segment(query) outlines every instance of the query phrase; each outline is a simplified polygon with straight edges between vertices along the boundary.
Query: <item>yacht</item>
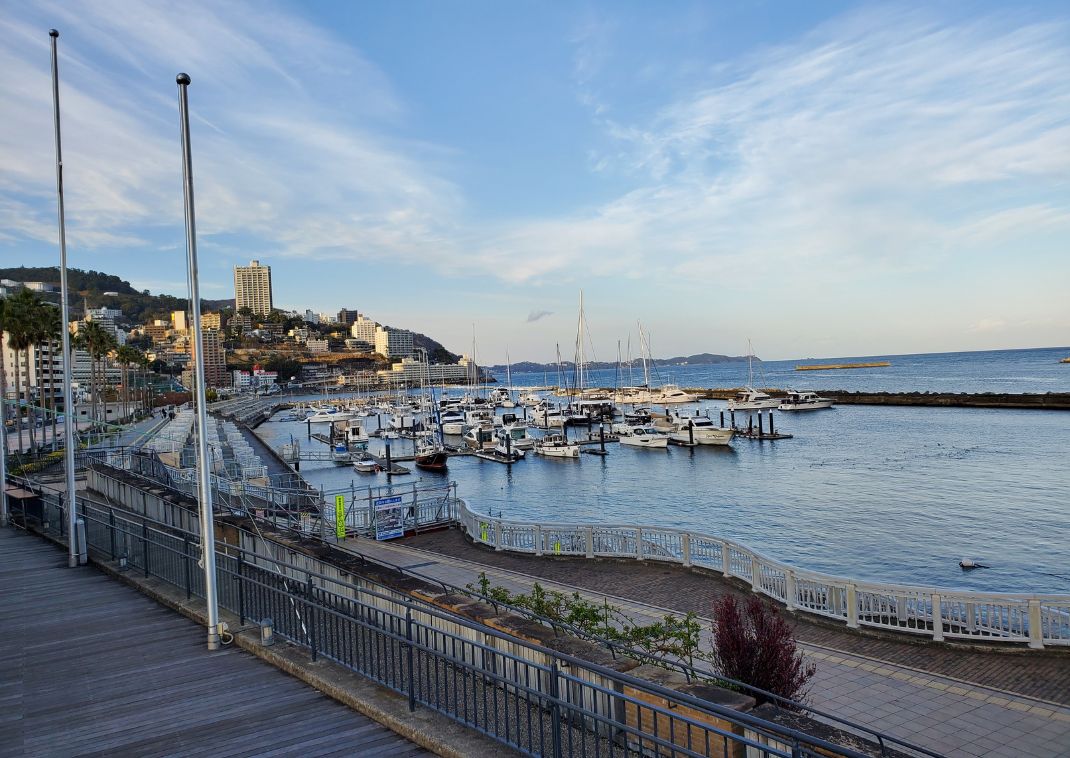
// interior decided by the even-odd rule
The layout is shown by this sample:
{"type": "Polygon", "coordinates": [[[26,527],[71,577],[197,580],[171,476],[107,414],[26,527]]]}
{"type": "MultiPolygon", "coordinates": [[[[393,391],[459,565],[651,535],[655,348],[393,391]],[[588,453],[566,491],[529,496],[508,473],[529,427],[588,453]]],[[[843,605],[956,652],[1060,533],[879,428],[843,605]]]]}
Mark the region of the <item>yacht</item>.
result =
{"type": "Polygon", "coordinates": [[[310,423],[329,423],[351,419],[355,417],[355,412],[343,409],[338,409],[331,407],[318,408],[314,414],[307,419],[310,423]]]}
{"type": "Polygon", "coordinates": [[[811,410],[831,408],[835,402],[832,399],[821,397],[812,391],[793,391],[789,390],[786,396],[781,402],[778,407],[780,411],[794,411],[811,410]]]}
{"type": "Polygon", "coordinates": [[[540,440],[535,443],[534,451],[538,454],[550,457],[579,458],[580,452],[580,446],[575,443],[567,441],[563,435],[555,434],[551,434],[540,440]]]}
{"type": "Polygon", "coordinates": [[[780,404],[779,400],[765,393],[751,387],[745,387],[732,398],[727,401],[727,409],[731,411],[742,410],[757,410],[777,408],[780,404]]]}
{"type": "Polygon", "coordinates": [[[685,392],[681,388],[674,384],[667,384],[662,386],[655,395],[652,402],[660,404],[671,404],[692,403],[697,401],[697,395],[685,392]]]}
{"type": "Polygon", "coordinates": [[[443,446],[431,438],[424,437],[417,440],[415,451],[415,465],[419,468],[434,471],[446,471],[448,456],[443,446]]]}
{"type": "Polygon", "coordinates": [[[669,436],[660,432],[655,428],[639,426],[631,427],[621,425],[620,428],[615,427],[618,434],[620,444],[637,447],[656,449],[666,449],[669,442],[669,436]]]}
{"type": "Polygon", "coordinates": [[[507,420],[503,420],[503,424],[499,430],[499,435],[506,434],[510,437],[512,447],[518,450],[529,450],[533,448],[535,444],[535,439],[529,434],[527,425],[522,421],[515,420],[515,416],[512,421],[507,420]]]}
{"type": "Polygon", "coordinates": [[[464,443],[470,449],[478,451],[493,448],[496,443],[496,439],[495,430],[492,424],[480,424],[469,428],[463,436],[464,443]]]}
{"type": "Polygon", "coordinates": [[[546,428],[552,427],[557,428],[564,427],[567,415],[558,408],[554,408],[550,403],[544,401],[540,406],[536,406],[532,413],[532,418],[538,426],[546,428]]]}
{"type": "Polygon", "coordinates": [[[507,459],[510,461],[516,461],[524,457],[524,450],[516,447],[513,443],[511,435],[503,429],[499,429],[495,436],[495,443],[493,449],[494,454],[501,459],[507,459]]]}
{"type": "Polygon", "coordinates": [[[443,434],[454,435],[461,435],[464,431],[464,424],[465,418],[463,413],[453,410],[441,412],[440,421],[443,434]]]}
{"type": "Polygon", "coordinates": [[[713,445],[729,445],[734,433],[732,429],[718,426],[706,416],[686,413],[676,413],[655,419],[654,426],[658,431],[667,432],[670,441],[678,444],[713,445]]]}
{"type": "Polygon", "coordinates": [[[489,401],[496,406],[506,408],[512,408],[516,406],[509,391],[503,388],[495,388],[490,394],[489,401]]]}
{"type": "Polygon", "coordinates": [[[650,404],[654,400],[654,395],[646,385],[640,387],[623,387],[615,393],[613,397],[614,401],[623,404],[650,404]]]}
{"type": "Polygon", "coordinates": [[[520,404],[526,406],[537,406],[544,402],[544,398],[536,392],[532,391],[522,395],[519,399],[520,404]]]}
{"type": "Polygon", "coordinates": [[[375,473],[381,470],[381,466],[375,457],[366,452],[362,452],[352,459],[352,468],[359,473],[375,473]]]}

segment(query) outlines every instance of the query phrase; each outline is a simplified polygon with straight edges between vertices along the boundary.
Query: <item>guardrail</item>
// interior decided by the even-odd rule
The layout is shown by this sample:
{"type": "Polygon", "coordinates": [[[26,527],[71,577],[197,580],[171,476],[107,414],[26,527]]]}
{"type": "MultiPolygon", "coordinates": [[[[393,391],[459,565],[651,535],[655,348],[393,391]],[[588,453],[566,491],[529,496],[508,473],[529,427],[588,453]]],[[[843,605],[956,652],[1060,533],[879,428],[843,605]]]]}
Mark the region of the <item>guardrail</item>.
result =
{"type": "MultiPolygon", "coordinates": [[[[410,710],[427,707],[528,755],[573,756],[601,755],[744,756],[758,758],[865,757],[855,750],[523,640],[436,609],[307,572],[302,583],[270,568],[279,564],[274,558],[220,543],[216,553],[220,606],[238,615],[240,622],[272,620],[274,633],[310,651],[313,661],[322,655],[407,697],[410,710]]],[[[75,504],[84,524],[89,553],[163,581],[191,596],[204,597],[203,573],[198,566],[201,550],[195,535],[154,524],[113,507],[78,499],[75,504]]],[[[66,521],[62,497],[43,490],[32,514],[23,503],[15,507],[16,523],[62,536],[66,521]]]]}
{"type": "Polygon", "coordinates": [[[769,558],[739,543],[718,537],[676,529],[625,525],[599,525],[523,522],[476,513],[462,500],[457,511],[459,522],[472,539],[495,549],[537,555],[562,555],[591,558],[627,558],[659,561],[706,568],[748,583],[753,591],[782,602],[789,611],[801,611],[842,622],[849,628],[865,627],[929,636],[934,640],[961,639],[999,643],[1024,643],[1030,648],[1070,645],[1070,596],[1008,593],[984,593],[928,587],[867,582],[800,569],[769,558]]]}

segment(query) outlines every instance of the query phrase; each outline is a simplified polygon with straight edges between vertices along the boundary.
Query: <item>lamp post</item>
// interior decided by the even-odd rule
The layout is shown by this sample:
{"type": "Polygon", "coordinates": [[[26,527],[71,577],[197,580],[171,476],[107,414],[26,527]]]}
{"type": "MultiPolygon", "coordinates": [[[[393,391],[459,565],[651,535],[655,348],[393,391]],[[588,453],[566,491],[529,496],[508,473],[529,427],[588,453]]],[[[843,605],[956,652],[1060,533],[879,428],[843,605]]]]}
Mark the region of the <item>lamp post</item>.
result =
{"type": "Polygon", "coordinates": [[[197,260],[193,179],[189,129],[188,99],[187,90],[191,80],[187,74],[181,72],[176,78],[178,86],[182,151],[188,272],[194,346],[192,359],[194,363],[194,390],[198,444],[197,458],[198,462],[199,505],[202,559],[205,576],[205,594],[207,610],[207,645],[209,650],[219,649],[221,630],[218,615],[212,498],[209,467],[210,463],[207,439],[207,408],[197,260]]]}
{"type": "Polygon", "coordinates": [[[63,167],[61,143],[57,44],[59,32],[52,28],[49,33],[51,40],[51,62],[54,126],[55,136],[59,243],[60,247],[61,333],[63,360],[65,475],[67,498],[67,521],[69,549],[68,559],[69,567],[79,566],[78,540],[76,534],[77,513],[76,509],[75,458],[74,427],[76,423],[72,387],[72,358],[69,329],[68,289],[63,186],[63,167]]]}

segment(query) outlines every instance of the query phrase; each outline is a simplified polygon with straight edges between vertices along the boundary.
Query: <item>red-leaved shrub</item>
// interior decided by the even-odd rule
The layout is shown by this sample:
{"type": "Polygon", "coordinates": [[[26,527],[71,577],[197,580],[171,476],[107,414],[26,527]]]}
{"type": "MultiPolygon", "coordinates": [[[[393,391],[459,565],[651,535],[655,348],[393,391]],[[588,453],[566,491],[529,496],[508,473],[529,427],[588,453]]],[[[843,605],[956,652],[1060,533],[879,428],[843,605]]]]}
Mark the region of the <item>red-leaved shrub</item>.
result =
{"type": "MultiPolygon", "coordinates": [[[[800,700],[806,695],[806,686],[816,670],[812,664],[805,664],[797,646],[791,627],[775,609],[754,595],[741,602],[733,595],[724,595],[714,605],[715,638],[714,645],[714,660],[723,675],[788,699],[800,700]]],[[[760,704],[765,699],[756,695],[760,704]]]]}

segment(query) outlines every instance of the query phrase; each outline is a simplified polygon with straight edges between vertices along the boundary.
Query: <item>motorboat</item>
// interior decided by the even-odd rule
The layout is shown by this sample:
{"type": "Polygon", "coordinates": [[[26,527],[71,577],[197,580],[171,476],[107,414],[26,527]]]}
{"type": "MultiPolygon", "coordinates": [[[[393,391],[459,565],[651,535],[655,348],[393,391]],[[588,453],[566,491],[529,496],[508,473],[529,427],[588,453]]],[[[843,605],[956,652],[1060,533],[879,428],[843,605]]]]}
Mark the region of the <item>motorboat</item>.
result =
{"type": "Polygon", "coordinates": [[[686,392],[676,385],[672,384],[667,384],[662,386],[654,396],[652,402],[659,404],[675,404],[692,403],[697,401],[697,395],[686,392]]]}
{"type": "Polygon", "coordinates": [[[286,421],[304,421],[311,416],[315,414],[316,410],[307,408],[295,408],[290,410],[284,419],[286,421]]]}
{"type": "Polygon", "coordinates": [[[751,410],[774,409],[780,405],[780,401],[765,393],[751,387],[745,387],[732,398],[727,401],[727,409],[731,411],[744,410],[751,410]]]}
{"type": "Polygon", "coordinates": [[[465,419],[464,414],[458,411],[452,410],[442,412],[440,416],[440,422],[443,434],[454,435],[460,435],[464,433],[465,419]]]}
{"type": "Polygon", "coordinates": [[[719,426],[706,416],[695,414],[675,413],[663,419],[656,419],[654,424],[655,428],[661,431],[668,427],[668,435],[670,442],[686,445],[729,445],[734,433],[733,429],[719,426]]]}
{"type": "Polygon", "coordinates": [[[538,441],[535,442],[534,450],[537,454],[550,457],[575,458],[579,459],[580,453],[580,445],[576,443],[568,441],[563,435],[557,434],[551,434],[538,441]]]}
{"type": "Polygon", "coordinates": [[[511,408],[515,407],[515,403],[512,398],[510,392],[504,388],[495,388],[490,394],[489,401],[496,406],[506,408],[511,408]]]}
{"type": "Polygon", "coordinates": [[[511,421],[503,417],[503,423],[498,432],[499,436],[507,434],[510,438],[512,447],[519,450],[529,450],[533,448],[535,444],[535,439],[529,434],[527,424],[522,421],[516,420],[514,415],[511,421]]]}
{"type": "Polygon", "coordinates": [[[463,439],[466,446],[471,449],[478,451],[493,448],[496,443],[496,438],[495,429],[492,424],[488,423],[470,427],[464,434],[463,439]]]}
{"type": "Polygon", "coordinates": [[[369,436],[361,421],[355,418],[340,423],[339,427],[336,429],[336,433],[340,434],[342,440],[349,450],[353,450],[366,448],[369,441],[369,436]]]}
{"type": "Polygon", "coordinates": [[[307,421],[311,423],[330,423],[352,419],[356,412],[344,409],[337,409],[333,407],[323,407],[316,410],[315,414],[307,418],[307,421]]]}
{"type": "Polygon", "coordinates": [[[403,431],[407,430],[412,431],[416,429],[419,423],[415,415],[401,411],[392,415],[390,422],[390,427],[395,430],[399,431],[403,431]]]}
{"type": "Polygon", "coordinates": [[[524,450],[517,448],[512,442],[512,438],[508,432],[500,428],[495,436],[495,443],[493,449],[495,456],[502,459],[507,459],[511,461],[515,461],[524,457],[524,450]]]}
{"type": "Polygon", "coordinates": [[[612,419],[618,412],[612,402],[606,399],[589,399],[587,400],[580,400],[570,405],[571,415],[565,423],[577,424],[575,423],[585,424],[589,422],[597,423],[605,419],[612,419]]]}
{"type": "Polygon", "coordinates": [[[526,406],[537,406],[544,402],[544,398],[536,392],[532,391],[520,396],[519,401],[520,404],[526,406]]]}
{"type": "Polygon", "coordinates": [[[623,415],[625,426],[640,426],[649,424],[652,419],[649,409],[640,407],[629,411],[625,411],[623,415]]]}
{"type": "Polygon", "coordinates": [[[613,398],[615,402],[623,404],[649,404],[653,401],[654,395],[647,386],[634,386],[632,387],[623,387],[614,394],[613,398]]]}
{"type": "Polygon", "coordinates": [[[443,446],[433,439],[427,438],[421,438],[416,442],[415,456],[414,460],[417,467],[422,469],[434,471],[446,471],[448,456],[443,446]]]}
{"type": "Polygon", "coordinates": [[[818,396],[814,391],[789,391],[786,396],[780,403],[778,407],[780,411],[797,411],[823,409],[832,407],[835,402],[831,399],[818,396]]]}
{"type": "Polygon", "coordinates": [[[654,427],[635,426],[631,427],[621,425],[622,429],[615,425],[615,430],[619,437],[619,444],[643,448],[662,449],[668,448],[669,436],[660,432],[654,427]]]}
{"type": "Polygon", "coordinates": [[[550,403],[544,401],[540,406],[536,406],[532,413],[532,419],[538,426],[546,428],[563,428],[569,416],[558,408],[554,408],[550,403]]]}
{"type": "Polygon", "coordinates": [[[352,460],[352,468],[359,473],[375,473],[381,471],[382,467],[377,458],[366,452],[360,452],[352,460]]]}

